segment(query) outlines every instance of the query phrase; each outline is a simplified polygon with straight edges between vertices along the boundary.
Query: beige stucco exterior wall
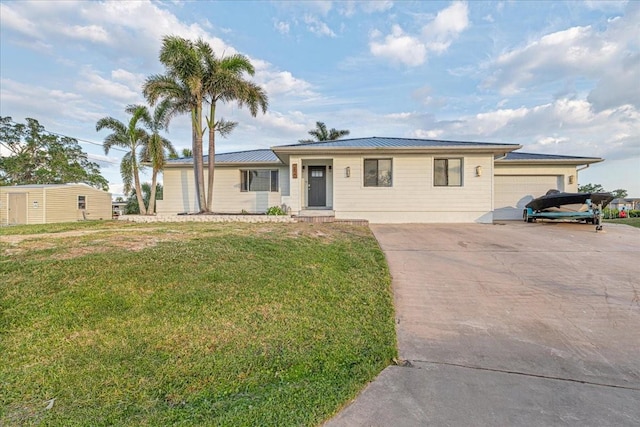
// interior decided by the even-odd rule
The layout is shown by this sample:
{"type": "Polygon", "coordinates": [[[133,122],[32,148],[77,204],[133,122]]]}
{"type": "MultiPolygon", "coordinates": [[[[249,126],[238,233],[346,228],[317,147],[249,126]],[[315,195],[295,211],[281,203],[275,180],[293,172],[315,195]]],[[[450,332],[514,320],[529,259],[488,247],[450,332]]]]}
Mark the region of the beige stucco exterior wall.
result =
{"type": "MultiPolygon", "coordinates": [[[[333,155],[332,166],[333,189],[332,206],[337,219],[366,219],[373,223],[444,222],[492,222],[492,177],[493,159],[492,155],[439,155],[434,158],[463,158],[463,185],[459,187],[434,187],[433,182],[433,155],[421,154],[402,154],[369,156],[370,155],[333,155]],[[364,162],[365,158],[392,158],[392,187],[365,187],[363,175],[364,162]],[[483,174],[477,178],[475,170],[477,166],[481,166],[483,174]],[[345,171],[350,168],[350,177],[345,171]]],[[[297,179],[292,181],[291,194],[287,201],[294,212],[299,211],[305,207],[306,182],[303,174],[297,179]]],[[[298,164],[299,173],[301,164],[309,164],[309,158],[304,156],[291,156],[289,165],[298,164]]]]}
{"type": "MultiPolygon", "coordinates": [[[[288,167],[264,167],[260,166],[234,167],[217,166],[215,170],[213,211],[221,213],[238,213],[244,210],[250,213],[264,213],[269,207],[282,205],[282,195],[288,195],[289,190],[288,167]],[[279,192],[240,192],[240,169],[254,169],[279,170],[279,192]]],[[[163,183],[163,200],[157,202],[157,214],[163,214],[192,213],[197,211],[195,195],[195,189],[193,171],[189,166],[182,168],[168,168],[164,170],[163,183]]],[[[205,183],[208,178],[208,174],[205,170],[205,183]]]]}

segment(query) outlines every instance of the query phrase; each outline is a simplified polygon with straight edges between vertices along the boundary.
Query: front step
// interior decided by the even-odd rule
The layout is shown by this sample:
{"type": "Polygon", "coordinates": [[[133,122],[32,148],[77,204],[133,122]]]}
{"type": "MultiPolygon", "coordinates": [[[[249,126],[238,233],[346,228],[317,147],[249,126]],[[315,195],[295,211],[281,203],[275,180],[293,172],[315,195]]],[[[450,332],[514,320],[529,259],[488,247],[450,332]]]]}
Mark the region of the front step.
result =
{"type": "Polygon", "coordinates": [[[330,209],[304,209],[299,212],[299,217],[334,217],[335,215],[335,211],[330,209]]]}
{"type": "Polygon", "coordinates": [[[314,223],[329,223],[342,224],[362,226],[369,226],[369,220],[359,219],[337,219],[333,216],[295,216],[293,217],[297,222],[314,223]]]}

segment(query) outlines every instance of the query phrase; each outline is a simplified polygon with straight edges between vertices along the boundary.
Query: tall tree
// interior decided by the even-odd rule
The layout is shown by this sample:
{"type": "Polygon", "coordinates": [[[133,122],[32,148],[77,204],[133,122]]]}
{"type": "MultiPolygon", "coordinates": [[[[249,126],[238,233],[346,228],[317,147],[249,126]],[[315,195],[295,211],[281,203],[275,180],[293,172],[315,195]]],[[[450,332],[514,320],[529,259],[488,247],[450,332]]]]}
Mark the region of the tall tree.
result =
{"type": "Polygon", "coordinates": [[[336,140],[341,138],[350,134],[350,130],[338,130],[334,128],[328,130],[324,122],[319,122],[319,120],[316,124],[316,128],[309,131],[307,133],[313,137],[313,139],[309,139],[299,140],[300,143],[312,143],[319,142],[336,140]]]}
{"type": "Polygon", "coordinates": [[[161,63],[165,66],[166,74],[162,75],[153,75],[148,77],[143,87],[144,94],[150,104],[154,105],[160,99],[166,99],[171,101],[173,106],[173,113],[187,113],[191,114],[192,140],[192,148],[194,167],[194,177],[199,211],[204,212],[207,206],[204,192],[203,155],[202,141],[203,137],[202,116],[202,107],[204,97],[203,82],[205,72],[200,53],[192,41],[176,36],[164,36],[159,58],[161,63]]]}
{"type": "Polygon", "coordinates": [[[626,198],[628,194],[627,190],[623,189],[618,189],[611,191],[611,192],[614,198],[626,198]]]}
{"type": "Polygon", "coordinates": [[[268,97],[263,88],[244,78],[245,73],[253,77],[255,70],[249,59],[243,55],[237,54],[221,58],[217,58],[210,45],[202,40],[197,40],[196,45],[205,66],[205,74],[203,85],[205,96],[205,100],[209,105],[209,114],[206,118],[209,135],[208,154],[207,211],[213,211],[214,174],[215,170],[215,135],[217,131],[223,137],[227,135],[237,126],[236,122],[225,121],[223,117],[216,121],[216,108],[218,102],[236,102],[239,108],[246,105],[249,109],[251,115],[255,117],[260,109],[265,114],[268,106],[268,97]]]}
{"type": "Polygon", "coordinates": [[[159,99],[172,99],[175,113],[190,112],[192,120],[192,149],[196,190],[200,212],[210,212],[212,208],[215,159],[215,132],[224,136],[230,133],[238,123],[226,121],[222,118],[216,121],[216,110],[217,102],[235,102],[241,107],[247,104],[252,115],[256,116],[259,109],[265,112],[268,104],[266,93],[257,85],[244,79],[244,74],[254,75],[254,69],[248,59],[241,55],[233,55],[227,58],[217,58],[209,44],[200,39],[195,42],[176,36],[164,36],[159,59],[166,69],[166,75],[151,75],[144,84],[144,94],[152,105],[159,99]],[[208,173],[208,190],[205,195],[203,151],[203,114],[204,104],[209,105],[209,114],[206,118],[206,126],[209,130],[209,158],[207,167],[208,173]]]}
{"type": "Polygon", "coordinates": [[[140,208],[140,213],[146,216],[147,212],[143,201],[139,175],[139,171],[140,167],[137,159],[138,151],[149,137],[146,131],[137,125],[143,121],[150,121],[149,113],[146,107],[138,105],[129,105],[125,111],[132,116],[127,125],[112,117],[105,117],[99,120],[96,125],[96,132],[106,128],[114,132],[105,137],[103,144],[105,154],[108,154],[111,148],[115,146],[121,147],[129,150],[123,157],[120,167],[121,175],[124,185],[124,193],[130,193],[132,181],[133,182],[140,208]]]}
{"type": "Polygon", "coordinates": [[[88,160],[87,154],[83,152],[76,139],[47,132],[43,126],[35,119],[27,118],[25,124],[13,122],[12,117],[0,117],[0,145],[8,151],[8,155],[0,156],[0,185],[42,184],[83,183],[108,191],[108,182],[100,173],[100,168],[98,164],[88,160]]]}
{"type": "Polygon", "coordinates": [[[163,100],[155,109],[152,115],[147,114],[142,118],[150,133],[143,143],[140,155],[141,161],[150,163],[152,168],[152,177],[150,194],[146,210],[149,214],[153,214],[155,210],[157,175],[164,167],[167,156],[175,155],[176,152],[171,142],[166,138],[160,135],[160,131],[167,130],[170,118],[173,110],[173,106],[170,100],[163,100]]]}
{"type": "Polygon", "coordinates": [[[583,193],[590,193],[605,192],[605,191],[604,187],[600,184],[596,184],[588,183],[589,184],[582,185],[578,187],[578,192],[583,193]]]}

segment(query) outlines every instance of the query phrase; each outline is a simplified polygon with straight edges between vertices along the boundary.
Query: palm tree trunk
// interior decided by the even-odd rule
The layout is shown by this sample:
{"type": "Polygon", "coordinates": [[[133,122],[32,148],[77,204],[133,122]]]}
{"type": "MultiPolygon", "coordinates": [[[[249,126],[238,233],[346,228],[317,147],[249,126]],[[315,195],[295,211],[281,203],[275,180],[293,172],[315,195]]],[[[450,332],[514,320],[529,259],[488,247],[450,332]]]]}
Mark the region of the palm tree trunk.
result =
{"type": "Polygon", "coordinates": [[[195,193],[195,199],[197,202],[197,208],[199,212],[200,210],[199,186],[198,175],[199,177],[198,168],[198,164],[196,161],[197,156],[196,155],[198,151],[197,146],[197,133],[196,114],[194,109],[192,112],[192,151],[191,155],[192,157],[194,177],[195,193]]]}
{"type": "Polygon", "coordinates": [[[196,154],[194,151],[195,162],[197,166],[197,170],[198,194],[200,213],[207,212],[207,205],[205,193],[204,173],[203,156],[203,142],[202,119],[202,104],[200,103],[196,108],[196,120],[197,124],[196,135],[196,142],[195,147],[198,151],[196,154]]]}
{"type": "Polygon", "coordinates": [[[157,170],[154,170],[152,174],[152,178],[151,189],[148,208],[147,209],[147,214],[152,216],[155,212],[156,187],[157,185],[157,170]]]}
{"type": "MultiPolygon", "coordinates": [[[[140,215],[147,215],[147,211],[145,206],[140,183],[138,168],[134,158],[133,162],[132,169],[137,200],[138,200],[139,210],[140,215]]],[[[133,155],[135,156],[135,151],[133,155]]]]}
{"type": "Polygon", "coordinates": [[[208,203],[207,208],[209,212],[213,211],[214,178],[215,164],[215,110],[216,108],[215,101],[212,101],[210,107],[210,115],[208,121],[209,132],[208,161],[208,203]]]}

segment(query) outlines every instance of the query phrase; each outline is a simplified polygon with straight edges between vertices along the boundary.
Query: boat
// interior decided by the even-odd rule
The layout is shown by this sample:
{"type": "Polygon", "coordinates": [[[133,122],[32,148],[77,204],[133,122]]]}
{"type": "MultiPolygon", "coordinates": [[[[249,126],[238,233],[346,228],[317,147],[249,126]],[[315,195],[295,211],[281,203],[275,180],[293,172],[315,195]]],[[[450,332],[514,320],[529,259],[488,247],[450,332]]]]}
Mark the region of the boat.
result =
{"type": "Polygon", "coordinates": [[[596,225],[596,231],[602,230],[602,211],[614,198],[612,194],[604,192],[594,193],[571,193],[561,192],[557,190],[549,190],[545,195],[535,199],[528,203],[523,211],[523,220],[526,222],[533,222],[539,219],[566,220],[576,220],[594,224],[596,225]]]}
{"type": "MultiPolygon", "coordinates": [[[[585,211],[584,206],[588,204],[597,205],[602,209],[608,205],[614,198],[612,194],[607,192],[589,193],[571,193],[561,192],[557,190],[549,190],[546,194],[528,203],[525,207],[530,208],[534,211],[541,211],[561,209],[563,206],[578,205],[582,207],[580,210],[585,211]]],[[[570,212],[570,209],[565,210],[570,212]]]]}

